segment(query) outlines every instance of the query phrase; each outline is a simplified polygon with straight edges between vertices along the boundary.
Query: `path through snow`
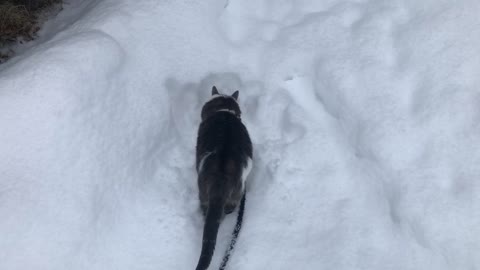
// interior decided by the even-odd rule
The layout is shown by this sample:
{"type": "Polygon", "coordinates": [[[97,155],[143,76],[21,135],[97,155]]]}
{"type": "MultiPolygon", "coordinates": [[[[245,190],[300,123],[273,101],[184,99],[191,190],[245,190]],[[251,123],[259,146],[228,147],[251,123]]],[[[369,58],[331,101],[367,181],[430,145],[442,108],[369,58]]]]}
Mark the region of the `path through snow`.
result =
{"type": "MultiPolygon", "coordinates": [[[[72,3],[48,26],[38,44],[0,68],[0,235],[0,269],[194,269],[200,250],[202,220],[198,207],[194,159],[194,149],[200,110],[213,84],[227,92],[239,89],[243,116],[255,144],[255,164],[250,178],[244,226],[229,269],[480,269],[480,185],[477,180],[480,176],[480,92],[480,2],[473,0],[450,1],[442,0],[368,0],[316,1],[230,0],[224,1],[88,0],[72,3]]],[[[233,215],[222,224],[214,265],[218,265],[234,223],[233,215]]]]}

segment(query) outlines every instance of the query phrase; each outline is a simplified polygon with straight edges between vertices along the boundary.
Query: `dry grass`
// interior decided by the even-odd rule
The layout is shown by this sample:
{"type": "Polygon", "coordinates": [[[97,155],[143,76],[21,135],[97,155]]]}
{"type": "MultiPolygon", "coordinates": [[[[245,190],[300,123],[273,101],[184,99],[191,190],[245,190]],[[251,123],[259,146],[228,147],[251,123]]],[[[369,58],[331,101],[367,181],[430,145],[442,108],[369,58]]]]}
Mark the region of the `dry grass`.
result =
{"type": "Polygon", "coordinates": [[[62,2],[62,0],[9,0],[1,2],[0,6],[0,64],[13,55],[13,51],[11,49],[12,44],[20,43],[31,40],[35,38],[35,34],[40,28],[40,24],[38,20],[39,14],[62,2]]]}
{"type": "Polygon", "coordinates": [[[26,38],[31,38],[35,32],[35,18],[24,6],[16,5],[7,1],[6,3],[0,4],[0,44],[3,44],[14,41],[21,37],[26,38]]]}

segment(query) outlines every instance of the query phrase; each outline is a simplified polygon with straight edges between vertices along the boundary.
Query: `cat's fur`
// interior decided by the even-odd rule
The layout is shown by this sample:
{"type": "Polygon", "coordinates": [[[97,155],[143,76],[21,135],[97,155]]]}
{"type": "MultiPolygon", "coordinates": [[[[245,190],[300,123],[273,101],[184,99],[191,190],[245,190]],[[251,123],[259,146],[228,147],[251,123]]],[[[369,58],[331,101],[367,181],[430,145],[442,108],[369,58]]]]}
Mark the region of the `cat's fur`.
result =
{"type": "Polygon", "coordinates": [[[202,121],[198,132],[196,152],[196,167],[198,175],[198,182],[200,203],[205,219],[202,248],[200,258],[196,270],[204,270],[208,268],[214,252],[219,226],[225,215],[231,213],[240,202],[245,191],[245,181],[252,165],[252,144],[246,128],[241,121],[241,112],[237,100],[239,94],[237,90],[232,96],[219,94],[214,85],[211,99],[203,106],[201,114],[202,121]]]}

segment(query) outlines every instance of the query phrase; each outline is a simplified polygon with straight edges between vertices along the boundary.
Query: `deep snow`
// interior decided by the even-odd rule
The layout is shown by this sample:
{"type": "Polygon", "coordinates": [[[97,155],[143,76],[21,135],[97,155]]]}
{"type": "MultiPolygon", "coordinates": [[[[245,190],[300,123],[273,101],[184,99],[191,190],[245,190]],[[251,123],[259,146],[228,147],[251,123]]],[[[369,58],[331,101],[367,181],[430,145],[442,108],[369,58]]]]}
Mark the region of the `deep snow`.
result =
{"type": "MultiPolygon", "coordinates": [[[[26,269],[194,269],[200,251],[202,220],[198,206],[194,150],[201,105],[208,99],[212,84],[228,94],[239,89],[244,121],[254,142],[254,165],[247,184],[248,194],[244,225],[228,269],[480,269],[480,90],[480,2],[475,0],[397,0],[291,1],[281,0],[173,1],[83,0],[64,5],[65,10],[47,24],[35,46],[0,67],[0,270],[26,269]]],[[[218,265],[234,225],[233,214],[223,222],[212,270],[218,265]]]]}

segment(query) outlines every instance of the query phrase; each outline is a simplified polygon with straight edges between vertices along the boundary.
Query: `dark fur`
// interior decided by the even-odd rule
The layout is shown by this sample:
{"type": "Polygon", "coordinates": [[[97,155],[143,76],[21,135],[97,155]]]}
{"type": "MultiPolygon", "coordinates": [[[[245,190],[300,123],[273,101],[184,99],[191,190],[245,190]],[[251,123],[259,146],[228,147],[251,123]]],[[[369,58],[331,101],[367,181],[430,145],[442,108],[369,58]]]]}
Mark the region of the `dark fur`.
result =
{"type": "MultiPolygon", "coordinates": [[[[240,120],[241,113],[237,101],[238,91],[231,96],[220,96],[212,99],[203,106],[201,115],[202,119],[198,133],[196,153],[196,166],[198,174],[199,197],[202,211],[205,217],[205,222],[201,255],[196,270],[203,270],[207,269],[211,261],[215,247],[218,230],[221,222],[226,214],[232,213],[241,200],[244,193],[244,188],[241,177],[248,160],[252,158],[252,144],[246,128],[240,120]],[[235,112],[220,111],[225,109],[235,112]]],[[[212,95],[217,95],[218,91],[213,86],[212,95]]]]}

